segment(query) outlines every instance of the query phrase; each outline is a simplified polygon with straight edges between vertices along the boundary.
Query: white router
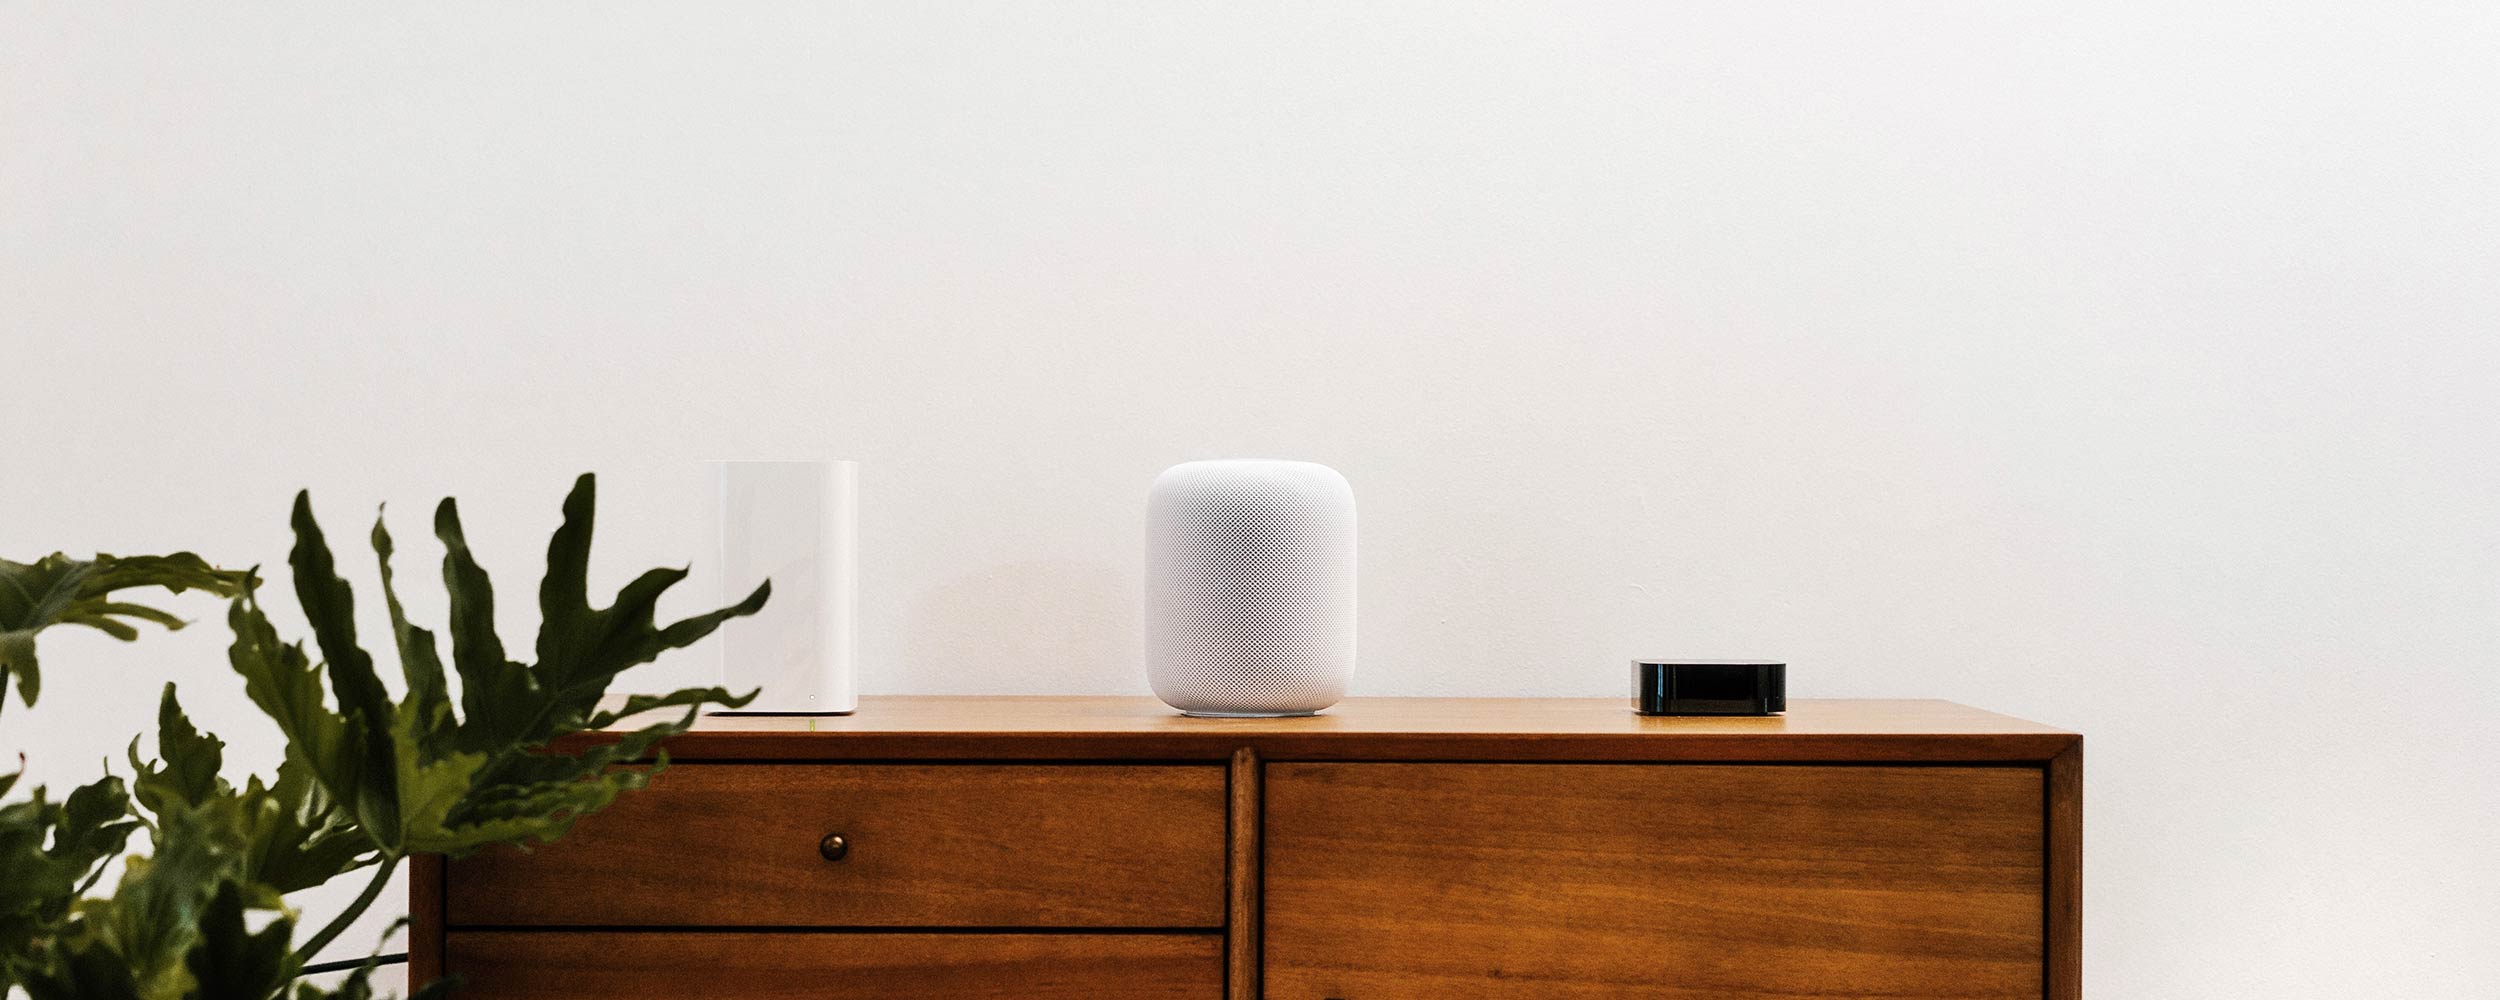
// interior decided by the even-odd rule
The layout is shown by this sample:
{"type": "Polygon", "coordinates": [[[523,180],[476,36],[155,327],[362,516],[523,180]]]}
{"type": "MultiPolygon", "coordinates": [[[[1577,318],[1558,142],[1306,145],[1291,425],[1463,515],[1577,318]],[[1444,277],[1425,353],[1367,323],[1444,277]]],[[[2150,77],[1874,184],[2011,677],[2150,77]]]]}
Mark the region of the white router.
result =
{"type": "Polygon", "coordinates": [[[856,659],[858,606],[857,535],[858,464],[851,461],[727,461],[709,463],[711,536],[717,544],[717,579],[734,588],[769,577],[773,594],[759,614],[727,624],[710,643],[720,652],[725,686],[735,694],[761,688],[755,701],[731,714],[849,714],[857,709],[856,659]]]}

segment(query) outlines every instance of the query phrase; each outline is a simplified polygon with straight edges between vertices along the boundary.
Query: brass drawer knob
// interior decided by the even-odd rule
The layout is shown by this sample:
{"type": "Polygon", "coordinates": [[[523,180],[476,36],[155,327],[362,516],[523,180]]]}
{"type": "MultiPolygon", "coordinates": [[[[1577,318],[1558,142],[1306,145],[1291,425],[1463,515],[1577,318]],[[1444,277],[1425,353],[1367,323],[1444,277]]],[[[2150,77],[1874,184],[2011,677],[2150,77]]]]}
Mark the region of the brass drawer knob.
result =
{"type": "Polygon", "coordinates": [[[837,862],[843,860],[847,855],[849,847],[846,837],[839,833],[828,833],[819,841],[819,853],[825,860],[837,862]]]}

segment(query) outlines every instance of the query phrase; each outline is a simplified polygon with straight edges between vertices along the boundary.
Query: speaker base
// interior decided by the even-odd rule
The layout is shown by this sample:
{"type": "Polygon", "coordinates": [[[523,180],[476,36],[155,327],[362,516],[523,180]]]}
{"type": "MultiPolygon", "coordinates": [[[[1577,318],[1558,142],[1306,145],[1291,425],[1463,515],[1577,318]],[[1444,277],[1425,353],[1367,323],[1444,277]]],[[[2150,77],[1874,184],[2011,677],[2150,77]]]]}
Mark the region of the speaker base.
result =
{"type": "Polygon", "coordinates": [[[1284,718],[1316,717],[1320,710],[1270,712],[1231,712],[1196,710],[1179,710],[1182,716],[1200,718],[1235,719],[1284,718]]]}

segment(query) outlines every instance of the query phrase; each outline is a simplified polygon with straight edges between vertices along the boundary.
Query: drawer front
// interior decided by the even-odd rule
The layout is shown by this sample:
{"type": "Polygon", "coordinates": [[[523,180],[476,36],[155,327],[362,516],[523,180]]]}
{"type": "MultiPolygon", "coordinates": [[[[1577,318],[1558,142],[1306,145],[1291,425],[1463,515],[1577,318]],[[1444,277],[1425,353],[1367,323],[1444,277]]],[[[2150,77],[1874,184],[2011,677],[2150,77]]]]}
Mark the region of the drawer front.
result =
{"type": "Polygon", "coordinates": [[[1225,900],[1226,775],[1215,766],[681,764],[577,826],[565,839],[527,852],[498,848],[449,864],[446,888],[447,921],[455,926],[1098,927],[1207,928],[1222,926],[1225,900]],[[838,861],[824,856],[827,835],[843,838],[838,861]]]}
{"type": "Polygon", "coordinates": [[[2036,768],[1431,764],[1271,764],[1265,778],[1265,996],[1270,1000],[1713,998],[1877,997],[2040,998],[2044,986],[2044,774],[2036,768]]]}
{"type": "Polygon", "coordinates": [[[525,931],[454,931],[447,938],[447,970],[462,977],[459,1000],[810,1000],[912,998],[916,1000],[1223,1000],[1220,938],[1214,935],[565,932],[525,931]]]}

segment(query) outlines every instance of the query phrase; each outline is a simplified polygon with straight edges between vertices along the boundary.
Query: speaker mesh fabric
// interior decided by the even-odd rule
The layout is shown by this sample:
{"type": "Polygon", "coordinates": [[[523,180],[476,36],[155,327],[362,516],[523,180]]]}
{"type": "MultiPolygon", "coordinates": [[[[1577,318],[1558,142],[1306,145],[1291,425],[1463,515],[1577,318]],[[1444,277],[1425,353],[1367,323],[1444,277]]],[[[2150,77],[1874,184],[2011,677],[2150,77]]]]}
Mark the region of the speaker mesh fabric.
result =
{"type": "Polygon", "coordinates": [[[1307,462],[1231,460],[1184,463],[1167,470],[1155,481],[1149,499],[1146,629],[1150,683],[1161,700],[1187,713],[1211,715],[1285,715],[1314,713],[1343,698],[1355,658],[1355,503],[1347,480],[1327,466],[1307,462]]]}

